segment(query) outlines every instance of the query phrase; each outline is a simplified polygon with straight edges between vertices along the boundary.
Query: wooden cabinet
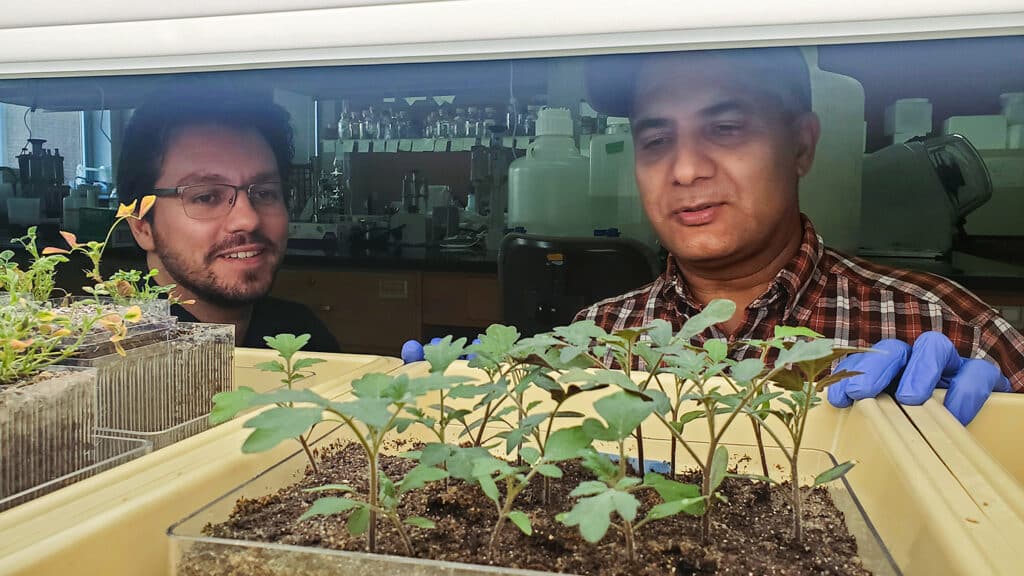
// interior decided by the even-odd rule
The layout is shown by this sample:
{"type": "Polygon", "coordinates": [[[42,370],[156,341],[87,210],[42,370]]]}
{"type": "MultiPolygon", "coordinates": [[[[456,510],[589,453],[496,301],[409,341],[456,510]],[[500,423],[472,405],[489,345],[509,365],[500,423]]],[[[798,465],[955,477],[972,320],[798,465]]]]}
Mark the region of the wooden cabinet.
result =
{"type": "Polygon", "coordinates": [[[459,326],[484,328],[501,320],[500,291],[496,274],[475,274],[448,272],[423,272],[423,324],[437,326],[459,326]]]}
{"type": "Polygon", "coordinates": [[[397,356],[405,340],[421,338],[421,276],[419,272],[314,270],[283,267],[278,273],[273,292],[275,296],[301,302],[306,305],[324,321],[338,340],[344,352],[397,356]]]}

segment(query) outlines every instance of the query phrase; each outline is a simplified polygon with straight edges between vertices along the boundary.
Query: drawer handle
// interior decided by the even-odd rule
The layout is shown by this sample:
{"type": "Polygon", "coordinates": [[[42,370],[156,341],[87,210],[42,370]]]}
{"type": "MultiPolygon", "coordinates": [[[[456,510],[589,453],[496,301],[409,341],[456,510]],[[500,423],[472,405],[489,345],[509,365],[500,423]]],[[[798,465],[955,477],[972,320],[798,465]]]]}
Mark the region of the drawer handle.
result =
{"type": "Polygon", "coordinates": [[[323,312],[329,312],[333,309],[331,305],[328,305],[324,304],[326,305],[321,305],[319,306],[319,310],[323,312]]]}

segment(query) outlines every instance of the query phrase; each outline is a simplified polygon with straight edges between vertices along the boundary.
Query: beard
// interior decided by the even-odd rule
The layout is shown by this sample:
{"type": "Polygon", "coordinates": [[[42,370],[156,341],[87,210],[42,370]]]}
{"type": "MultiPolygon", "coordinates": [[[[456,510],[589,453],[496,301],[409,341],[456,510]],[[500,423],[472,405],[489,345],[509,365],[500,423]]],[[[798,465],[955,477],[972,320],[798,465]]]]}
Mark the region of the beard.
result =
{"type": "Polygon", "coordinates": [[[192,261],[184,254],[171,248],[175,242],[167,242],[154,233],[154,244],[155,250],[163,265],[165,273],[171,277],[177,285],[189,291],[198,298],[219,307],[230,308],[238,308],[252,305],[269,294],[283,252],[264,235],[258,232],[247,234],[239,234],[226,239],[211,246],[199,261],[192,261]],[[245,244],[260,244],[265,252],[273,260],[269,273],[259,270],[246,271],[231,284],[218,277],[214,269],[217,253],[245,244]]]}

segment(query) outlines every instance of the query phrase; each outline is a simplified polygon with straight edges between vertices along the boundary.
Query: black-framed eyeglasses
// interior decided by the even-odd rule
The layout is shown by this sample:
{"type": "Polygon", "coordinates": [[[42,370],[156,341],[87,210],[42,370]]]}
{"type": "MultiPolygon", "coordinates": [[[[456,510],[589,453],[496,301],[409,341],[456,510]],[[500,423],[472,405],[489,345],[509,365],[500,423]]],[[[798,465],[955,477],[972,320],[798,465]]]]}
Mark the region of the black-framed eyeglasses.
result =
{"type": "Polygon", "coordinates": [[[186,215],[192,219],[205,220],[220,218],[228,214],[235,204],[238,192],[244,191],[254,209],[263,213],[271,213],[284,210],[285,206],[283,187],[281,182],[271,181],[237,186],[218,183],[205,183],[179,186],[174,188],[153,189],[152,194],[159,197],[179,196],[186,215]]]}

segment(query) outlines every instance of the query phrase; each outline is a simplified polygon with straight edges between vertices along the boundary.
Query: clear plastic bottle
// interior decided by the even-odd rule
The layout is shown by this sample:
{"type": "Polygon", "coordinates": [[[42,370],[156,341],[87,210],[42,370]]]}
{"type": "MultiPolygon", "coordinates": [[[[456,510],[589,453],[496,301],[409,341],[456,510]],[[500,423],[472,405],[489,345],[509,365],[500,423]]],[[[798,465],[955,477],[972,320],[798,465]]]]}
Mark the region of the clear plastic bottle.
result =
{"type": "Polygon", "coordinates": [[[589,160],[590,164],[589,179],[589,190],[593,230],[600,231],[616,228],[621,236],[633,238],[653,248],[656,244],[656,236],[644,211],[637,188],[634,169],[634,151],[628,118],[609,117],[605,134],[595,135],[590,141],[589,160]]]}
{"type": "Polygon", "coordinates": [[[514,161],[509,168],[508,226],[514,229],[522,227],[530,234],[576,237],[589,237],[593,234],[589,201],[589,161],[581,155],[575,144],[571,112],[564,108],[546,108],[540,111],[537,126],[537,137],[528,147],[525,156],[514,161]]]}
{"type": "Polygon", "coordinates": [[[817,231],[829,246],[854,255],[859,247],[861,221],[861,178],[865,141],[864,91],[861,84],[853,78],[825,71],[818,68],[817,47],[804,47],[803,51],[809,67],[812,96],[812,107],[821,121],[821,132],[812,169],[800,181],[799,198],[801,209],[813,222],[817,231]]]}

